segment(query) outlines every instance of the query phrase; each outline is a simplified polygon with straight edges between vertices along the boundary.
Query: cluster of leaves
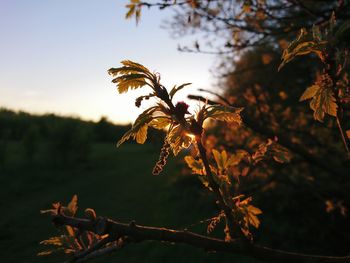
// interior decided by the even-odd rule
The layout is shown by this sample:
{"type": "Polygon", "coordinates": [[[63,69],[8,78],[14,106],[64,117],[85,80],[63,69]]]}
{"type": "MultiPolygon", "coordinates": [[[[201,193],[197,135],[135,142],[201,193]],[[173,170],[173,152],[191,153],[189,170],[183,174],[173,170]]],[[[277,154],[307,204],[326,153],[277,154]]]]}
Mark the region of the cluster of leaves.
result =
{"type": "MultiPolygon", "coordinates": [[[[220,152],[214,149],[212,150],[213,162],[210,166],[212,175],[220,190],[225,202],[230,208],[237,224],[240,226],[241,231],[247,238],[251,239],[252,237],[250,226],[258,228],[260,224],[260,221],[257,216],[262,213],[260,209],[250,204],[252,197],[244,198],[244,195],[234,195],[234,186],[239,184],[240,176],[244,177],[248,175],[250,169],[262,161],[271,158],[278,162],[289,162],[290,158],[288,151],[270,139],[265,143],[260,144],[257,150],[252,154],[242,149],[237,150],[234,154],[229,154],[224,150],[220,152]],[[241,169],[237,169],[241,165],[241,169]],[[237,174],[237,170],[240,172],[237,174]]],[[[212,191],[206,171],[202,160],[189,155],[184,158],[184,159],[188,166],[192,171],[192,173],[197,175],[205,187],[212,191]]],[[[222,210],[218,215],[210,220],[208,227],[208,233],[212,232],[223,216],[222,210]]]]}
{"type": "MultiPolygon", "coordinates": [[[[173,103],[175,94],[191,83],[186,83],[172,88],[170,92],[161,84],[159,74],[150,72],[146,67],[131,61],[122,61],[123,67],[110,69],[109,73],[114,77],[113,82],[117,84],[119,93],[146,86],[150,87],[152,92],[136,99],[136,106],[139,106],[143,98],[149,98],[153,97],[156,101],[156,105],[148,108],[138,117],[132,127],[122,138],[118,143],[118,146],[131,137],[139,143],[144,143],[147,137],[147,131],[148,127],[164,130],[166,134],[160,157],[153,170],[153,174],[158,175],[165,165],[171,149],[174,155],[193,144],[193,154],[185,157],[185,161],[194,174],[198,174],[198,177],[209,190],[213,191],[213,187],[217,187],[225,204],[231,211],[233,217],[242,232],[248,239],[252,239],[250,225],[258,229],[260,222],[257,216],[262,211],[250,204],[253,198],[249,197],[243,199],[242,195],[234,196],[234,189],[239,183],[239,177],[247,175],[252,167],[264,160],[271,158],[280,163],[287,162],[291,159],[288,151],[270,139],[266,142],[259,145],[258,149],[252,154],[244,150],[238,149],[233,154],[229,154],[224,150],[220,152],[212,148],[212,157],[209,164],[210,172],[206,169],[203,158],[200,154],[196,143],[203,141],[204,122],[209,119],[230,123],[239,126],[242,121],[240,114],[243,108],[238,108],[219,104],[211,105],[203,104],[194,115],[189,113],[187,104],[183,102],[173,103]]],[[[225,213],[221,210],[217,217],[210,222],[208,230],[212,231],[225,213]]]]}
{"type": "Polygon", "coordinates": [[[323,72],[319,74],[314,84],[306,89],[300,99],[302,101],[311,99],[310,107],[314,112],[314,119],[322,122],[324,118],[325,114],[336,117],[339,100],[336,98],[341,98],[346,99],[349,95],[346,87],[348,83],[348,76],[346,70],[346,65],[348,61],[348,48],[336,48],[340,38],[350,29],[350,20],[337,27],[335,16],[333,12],[331,19],[323,25],[314,25],[310,33],[304,27],[300,32],[299,36],[285,49],[282,55],[282,61],[279,67],[280,70],[286,64],[290,62],[297,57],[313,53],[320,59],[324,66],[323,72]]]}
{"type": "MultiPolygon", "coordinates": [[[[88,231],[81,232],[77,229],[67,225],[59,227],[62,233],[60,236],[55,236],[50,238],[46,240],[41,241],[40,244],[45,245],[51,248],[42,252],[38,253],[39,256],[45,256],[54,253],[63,251],[66,254],[71,254],[80,252],[90,248],[104,237],[88,231]]],[[[59,214],[63,214],[67,216],[74,217],[78,209],[77,203],[78,201],[77,195],[74,195],[71,200],[67,206],[62,206],[61,203],[53,203],[52,206],[54,208],[47,210],[42,210],[41,213],[44,214],[48,214],[52,216],[59,214]]],[[[90,220],[96,220],[96,214],[94,210],[88,207],[85,211],[85,217],[90,220]]]]}
{"type": "Polygon", "coordinates": [[[170,146],[175,156],[183,149],[188,148],[194,141],[196,135],[201,135],[203,123],[208,119],[231,121],[241,124],[241,118],[239,114],[242,108],[238,108],[219,105],[203,105],[196,115],[188,113],[188,104],[182,102],[178,102],[174,105],[172,101],[176,93],[191,83],[186,83],[179,86],[175,86],[168,92],[164,86],[160,84],[160,79],[159,74],[153,73],[143,66],[137,63],[130,61],[122,61],[123,67],[110,69],[108,73],[115,77],[112,81],[117,84],[119,93],[124,93],[131,89],[135,89],[147,86],[153,91],[146,96],[142,96],[136,99],[137,106],[139,106],[143,98],[155,98],[157,104],[149,108],[139,115],[130,129],[119,141],[117,146],[119,146],[127,140],[131,138],[142,144],[146,141],[148,127],[167,131],[165,140],[170,146]]]}

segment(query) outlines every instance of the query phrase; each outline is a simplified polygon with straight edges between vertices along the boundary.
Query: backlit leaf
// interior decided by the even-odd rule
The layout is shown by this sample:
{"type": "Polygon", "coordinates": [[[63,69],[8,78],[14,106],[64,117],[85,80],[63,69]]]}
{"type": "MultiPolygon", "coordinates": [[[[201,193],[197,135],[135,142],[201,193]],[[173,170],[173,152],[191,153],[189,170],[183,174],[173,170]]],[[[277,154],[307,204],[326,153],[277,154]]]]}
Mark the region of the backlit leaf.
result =
{"type": "Polygon", "coordinates": [[[122,61],[123,67],[115,68],[108,69],[108,73],[114,77],[115,77],[112,82],[117,84],[119,94],[120,93],[124,93],[131,89],[136,89],[144,86],[149,85],[147,81],[148,80],[152,83],[156,78],[147,68],[140,64],[129,60],[122,61]]]}
{"type": "Polygon", "coordinates": [[[76,196],[75,194],[72,198],[72,199],[68,205],[67,207],[70,212],[70,216],[74,216],[75,215],[78,208],[77,204],[78,200],[77,194],[76,196]]]}
{"type": "Polygon", "coordinates": [[[149,123],[149,127],[150,126],[156,129],[162,130],[166,128],[172,123],[172,119],[166,116],[162,116],[158,117],[154,117],[154,119],[149,123]]]}
{"type": "Polygon", "coordinates": [[[317,120],[321,122],[323,122],[324,117],[325,113],[335,117],[337,114],[337,106],[335,98],[331,89],[327,88],[320,88],[313,98],[310,103],[310,107],[314,112],[314,116],[315,120],[317,120]]]}
{"type": "Polygon", "coordinates": [[[191,83],[185,83],[179,86],[178,87],[174,86],[169,93],[170,98],[172,99],[177,92],[187,86],[193,84],[191,83]]]}
{"type": "Polygon", "coordinates": [[[227,166],[234,166],[239,164],[243,158],[251,156],[250,155],[247,151],[243,150],[237,150],[236,153],[231,155],[227,162],[227,166]]]}
{"type": "Polygon", "coordinates": [[[317,33],[316,29],[314,29],[313,34],[308,34],[308,33],[305,28],[301,29],[299,35],[296,40],[290,43],[290,44],[287,49],[284,50],[282,56],[282,61],[278,69],[279,70],[286,64],[293,60],[296,56],[300,56],[305,55],[311,53],[315,53],[323,62],[325,58],[324,59],[323,51],[327,44],[327,41],[323,41],[322,42],[320,38],[314,38],[314,37],[317,33]]]}
{"type": "Polygon", "coordinates": [[[153,113],[159,109],[157,105],[146,110],[138,116],[138,117],[130,130],[125,133],[122,138],[118,141],[117,146],[118,147],[123,143],[129,139],[131,138],[136,139],[137,143],[143,144],[147,138],[147,131],[149,123],[153,120],[153,113]]]}
{"type": "Polygon", "coordinates": [[[218,168],[222,171],[226,169],[227,167],[227,154],[225,150],[220,153],[220,152],[214,149],[213,148],[212,152],[218,168]]]}
{"type": "Polygon", "coordinates": [[[240,113],[243,109],[244,108],[239,108],[221,105],[212,105],[205,108],[203,119],[204,120],[208,118],[212,118],[216,120],[219,120],[229,122],[233,122],[239,125],[241,124],[242,120],[240,114],[240,113]]]}
{"type": "Polygon", "coordinates": [[[189,168],[191,169],[193,174],[205,175],[204,166],[202,160],[197,160],[195,159],[191,156],[185,156],[185,158],[184,159],[189,168]]]}
{"type": "Polygon", "coordinates": [[[136,89],[144,86],[148,84],[147,83],[145,79],[146,76],[142,74],[127,74],[129,75],[124,75],[116,78],[112,80],[112,82],[117,84],[119,94],[120,93],[125,93],[130,89],[136,89]]]}
{"type": "Polygon", "coordinates": [[[299,101],[302,101],[313,98],[316,94],[320,88],[318,85],[313,85],[309,87],[308,87],[304,92],[300,98],[299,101]]]}
{"type": "Polygon", "coordinates": [[[176,126],[172,128],[167,136],[167,139],[172,149],[175,156],[183,149],[185,149],[189,147],[192,143],[194,139],[193,137],[189,135],[187,131],[181,126],[183,125],[176,125],[176,126]]]}

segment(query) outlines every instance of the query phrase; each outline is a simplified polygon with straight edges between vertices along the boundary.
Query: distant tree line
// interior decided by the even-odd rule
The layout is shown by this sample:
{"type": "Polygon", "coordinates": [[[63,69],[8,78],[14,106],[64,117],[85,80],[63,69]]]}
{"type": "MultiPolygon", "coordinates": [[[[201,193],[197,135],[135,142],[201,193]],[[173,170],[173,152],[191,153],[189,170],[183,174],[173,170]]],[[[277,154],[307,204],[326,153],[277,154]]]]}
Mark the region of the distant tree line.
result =
{"type": "MultiPolygon", "coordinates": [[[[86,162],[91,152],[91,147],[93,143],[109,143],[113,146],[117,141],[131,126],[125,125],[116,125],[109,121],[107,117],[103,117],[97,122],[89,121],[85,121],[78,118],[58,116],[53,114],[35,115],[21,111],[17,112],[12,110],[1,108],[0,111],[0,167],[5,167],[5,162],[10,163],[6,166],[16,167],[18,163],[34,164],[63,165],[67,166],[76,165],[86,162]]],[[[159,136],[150,134],[150,138],[153,143],[159,141],[159,136]]]]}

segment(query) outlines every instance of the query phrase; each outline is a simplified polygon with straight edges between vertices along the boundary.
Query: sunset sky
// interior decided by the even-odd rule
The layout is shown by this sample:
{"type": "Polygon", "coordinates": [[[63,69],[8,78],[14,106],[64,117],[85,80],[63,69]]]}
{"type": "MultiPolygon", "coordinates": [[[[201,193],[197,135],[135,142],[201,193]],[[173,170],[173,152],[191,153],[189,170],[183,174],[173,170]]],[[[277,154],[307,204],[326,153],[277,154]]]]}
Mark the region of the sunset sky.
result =
{"type": "MultiPolygon", "coordinates": [[[[107,71],[110,67],[118,67],[121,60],[128,59],[141,63],[150,69],[161,73],[163,84],[169,87],[187,82],[193,82],[192,88],[187,91],[192,93],[198,88],[209,88],[213,81],[209,72],[214,60],[212,56],[177,52],[177,45],[184,40],[172,38],[169,30],[160,28],[163,21],[172,15],[170,11],[143,10],[140,24],[136,27],[135,20],[125,20],[125,0],[52,0],[48,1],[38,0],[0,0],[0,107],[37,113],[54,113],[62,115],[72,115],[91,120],[97,120],[102,116],[107,116],[110,121],[117,123],[131,122],[140,111],[134,107],[134,99],[141,93],[136,91],[131,94],[119,95],[112,83],[107,71]]],[[[183,93],[177,98],[182,101],[187,94],[183,93]]]]}

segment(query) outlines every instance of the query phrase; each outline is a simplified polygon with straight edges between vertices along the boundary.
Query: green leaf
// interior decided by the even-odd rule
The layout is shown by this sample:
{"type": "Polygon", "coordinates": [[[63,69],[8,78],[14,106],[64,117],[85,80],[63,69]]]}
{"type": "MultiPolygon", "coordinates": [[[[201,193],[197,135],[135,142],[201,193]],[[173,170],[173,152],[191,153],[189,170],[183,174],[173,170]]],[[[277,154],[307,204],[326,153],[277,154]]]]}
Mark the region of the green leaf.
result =
{"type": "Polygon", "coordinates": [[[239,108],[221,105],[212,105],[207,107],[206,107],[204,112],[203,121],[208,118],[212,118],[216,120],[219,120],[229,122],[233,122],[239,125],[241,124],[242,120],[240,114],[240,113],[243,109],[244,108],[239,108]]]}
{"type": "Polygon", "coordinates": [[[319,90],[320,88],[320,86],[315,84],[311,86],[306,89],[300,98],[299,101],[302,101],[310,99],[314,97],[319,90]]]}
{"type": "Polygon", "coordinates": [[[170,98],[172,99],[177,92],[187,86],[193,84],[191,83],[185,83],[177,87],[176,86],[176,85],[172,88],[169,94],[170,98]]]}

